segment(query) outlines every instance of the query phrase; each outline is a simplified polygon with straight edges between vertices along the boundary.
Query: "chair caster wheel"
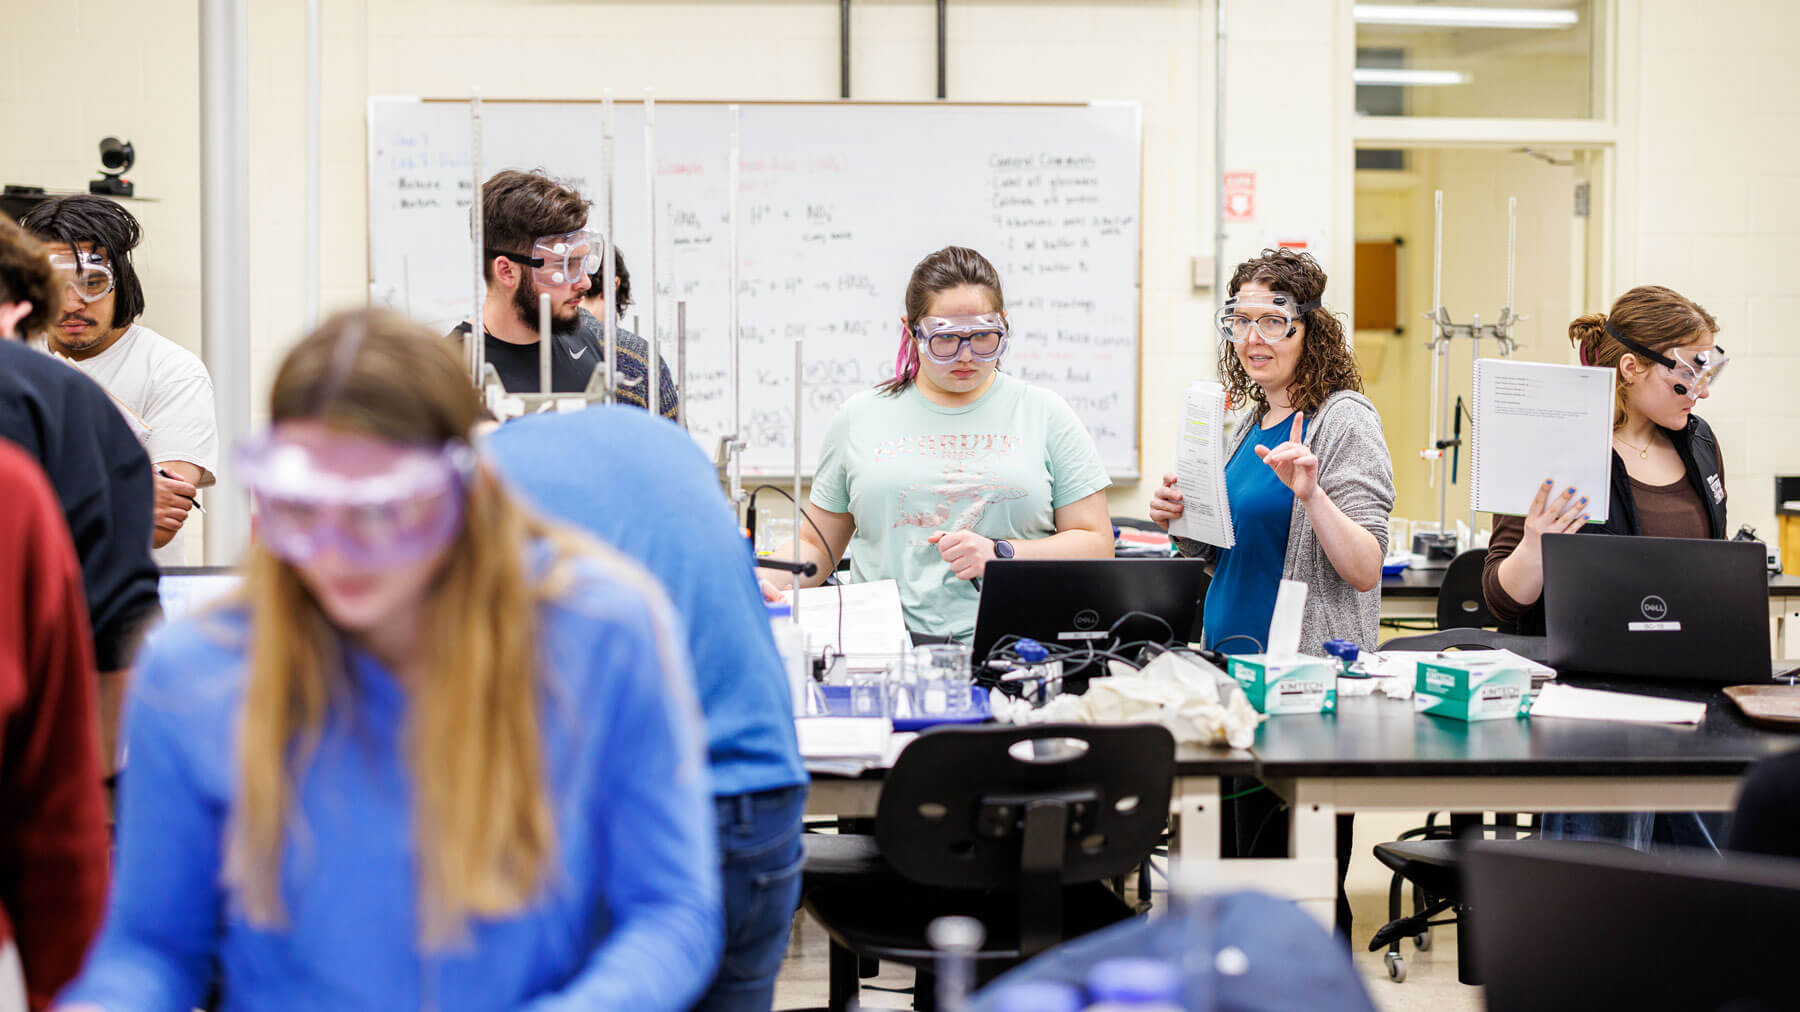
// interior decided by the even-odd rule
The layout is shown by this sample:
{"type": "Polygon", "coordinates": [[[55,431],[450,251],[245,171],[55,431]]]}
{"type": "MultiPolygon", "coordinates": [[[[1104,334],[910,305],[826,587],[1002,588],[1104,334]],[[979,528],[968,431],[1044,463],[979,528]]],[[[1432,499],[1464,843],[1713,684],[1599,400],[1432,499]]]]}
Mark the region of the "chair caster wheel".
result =
{"type": "Polygon", "coordinates": [[[1415,949],[1421,952],[1427,952],[1431,950],[1432,944],[1432,932],[1428,929],[1414,937],[1415,949]]]}
{"type": "Polygon", "coordinates": [[[1383,957],[1390,979],[1397,983],[1405,982],[1407,973],[1406,965],[1403,958],[1397,954],[1390,952],[1383,957]]]}

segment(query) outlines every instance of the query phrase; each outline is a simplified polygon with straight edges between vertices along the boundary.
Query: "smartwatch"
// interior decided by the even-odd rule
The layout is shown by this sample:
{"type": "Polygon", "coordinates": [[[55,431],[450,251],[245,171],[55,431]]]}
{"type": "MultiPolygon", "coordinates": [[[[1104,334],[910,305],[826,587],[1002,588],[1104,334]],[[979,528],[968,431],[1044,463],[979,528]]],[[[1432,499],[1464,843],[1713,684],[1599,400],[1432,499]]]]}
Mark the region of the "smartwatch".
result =
{"type": "Polygon", "coordinates": [[[1013,545],[1009,541],[1001,539],[995,539],[993,543],[995,555],[997,559],[1013,559],[1015,556],[1015,550],[1013,545]]]}

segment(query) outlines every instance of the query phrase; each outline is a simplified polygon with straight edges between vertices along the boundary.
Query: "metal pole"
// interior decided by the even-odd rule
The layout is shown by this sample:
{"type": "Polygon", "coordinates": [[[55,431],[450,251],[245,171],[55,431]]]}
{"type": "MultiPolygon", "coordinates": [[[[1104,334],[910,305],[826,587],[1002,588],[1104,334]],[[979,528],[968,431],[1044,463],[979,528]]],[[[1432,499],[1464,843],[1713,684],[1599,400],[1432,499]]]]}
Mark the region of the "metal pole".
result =
{"type": "Polygon", "coordinates": [[[937,86],[936,97],[941,100],[947,98],[947,0],[937,0],[936,7],[937,86]]]}
{"type": "Polygon", "coordinates": [[[538,305],[539,317],[538,325],[539,347],[539,394],[549,394],[553,392],[551,376],[551,296],[546,292],[540,292],[538,305]]]}
{"type": "Polygon", "coordinates": [[[473,381],[478,391],[482,390],[485,361],[485,322],[484,318],[486,253],[485,249],[482,164],[483,144],[479,87],[473,89],[470,102],[471,118],[471,166],[473,187],[470,214],[473,249],[472,304],[470,317],[471,327],[470,346],[467,351],[473,381]]]}
{"type": "MultiPolygon", "coordinates": [[[[248,0],[203,0],[199,3],[201,128],[201,215],[202,351],[217,392],[218,424],[221,447],[232,447],[250,430],[252,378],[250,357],[249,266],[251,259],[249,224],[248,0]]],[[[248,503],[231,468],[222,468],[206,526],[206,559],[215,562],[236,561],[250,533],[248,503]]]]}
{"type": "Polygon", "coordinates": [[[851,64],[850,41],[850,0],[840,0],[840,98],[848,99],[851,95],[850,70],[851,64]]]}
{"type": "MultiPolygon", "coordinates": [[[[1471,389],[1470,396],[1472,404],[1474,394],[1474,377],[1476,364],[1480,357],[1479,349],[1482,332],[1478,314],[1472,314],[1470,331],[1471,341],[1471,389]]],[[[1476,513],[1471,489],[1469,496],[1469,530],[1472,539],[1476,530],[1476,513]]],[[[1460,438],[1466,444],[1472,444],[1472,416],[1470,433],[1460,438]]],[[[1456,429],[1457,422],[1453,415],[1450,424],[1452,432],[1456,429]]],[[[1455,412],[1455,407],[1452,403],[1450,410],[1455,412]]],[[[1454,452],[1460,454],[1460,445],[1454,452]]],[[[1468,489],[1469,482],[1465,481],[1465,489],[1468,489]]]]}
{"type": "Polygon", "coordinates": [[[1508,203],[1508,221],[1507,262],[1505,306],[1508,310],[1514,310],[1515,284],[1515,269],[1517,201],[1516,196],[1510,196],[1508,203]]]}
{"type": "Polygon", "coordinates": [[[740,137],[740,106],[733,104],[728,107],[730,120],[728,167],[729,297],[728,324],[731,425],[730,443],[727,448],[730,496],[734,506],[744,499],[741,478],[742,421],[741,415],[739,301],[739,207],[741,142],[740,137]]]}
{"type": "Polygon", "coordinates": [[[320,192],[322,132],[322,0],[307,0],[306,54],[307,78],[305,156],[305,262],[303,268],[303,329],[309,334],[318,324],[320,294],[321,224],[320,192]]]}
{"type": "MultiPolygon", "coordinates": [[[[793,447],[794,551],[794,562],[798,565],[803,561],[801,530],[802,514],[802,427],[804,368],[803,340],[797,336],[794,340],[794,400],[793,447]]],[[[799,592],[801,575],[797,571],[793,577],[793,595],[794,622],[798,623],[799,592]]]]}
{"type": "Polygon", "coordinates": [[[1435,321],[1439,309],[1443,306],[1442,297],[1443,209],[1443,190],[1436,190],[1434,194],[1434,262],[1431,312],[1435,321]]]}
{"type": "Polygon", "coordinates": [[[1225,298],[1226,270],[1225,254],[1226,238],[1225,172],[1226,130],[1226,0],[1215,0],[1216,10],[1215,39],[1215,200],[1214,245],[1215,273],[1213,290],[1215,306],[1225,298]]]}
{"type": "Polygon", "coordinates": [[[605,403],[614,403],[617,396],[617,329],[615,235],[613,191],[615,148],[612,91],[604,89],[602,110],[603,158],[604,253],[603,262],[605,369],[605,403]]]}
{"type": "Polygon", "coordinates": [[[654,142],[654,118],[655,106],[653,90],[646,88],[644,102],[644,139],[646,172],[647,254],[648,295],[646,305],[648,328],[648,403],[652,417],[661,417],[662,411],[660,384],[662,376],[660,354],[660,336],[657,323],[657,247],[656,226],[658,217],[656,199],[657,165],[654,142]]]}
{"type": "Polygon", "coordinates": [[[689,430],[689,420],[684,401],[688,387],[687,352],[686,300],[677,300],[676,305],[676,368],[677,374],[676,407],[681,426],[685,430],[689,430]]]}

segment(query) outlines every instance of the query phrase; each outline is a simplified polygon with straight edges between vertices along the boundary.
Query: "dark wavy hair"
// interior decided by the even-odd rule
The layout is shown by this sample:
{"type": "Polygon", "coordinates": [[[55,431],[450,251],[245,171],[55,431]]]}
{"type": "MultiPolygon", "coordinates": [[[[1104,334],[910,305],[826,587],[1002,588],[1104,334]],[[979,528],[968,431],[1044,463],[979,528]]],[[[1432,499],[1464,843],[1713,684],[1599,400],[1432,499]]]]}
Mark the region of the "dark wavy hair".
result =
{"type": "MultiPolygon", "coordinates": [[[[1362,379],[1345,337],[1342,322],[1321,305],[1303,315],[1302,350],[1288,391],[1294,410],[1312,414],[1331,395],[1342,390],[1363,391],[1362,379]]],[[[1228,296],[1236,296],[1242,286],[1256,281],[1267,285],[1272,291],[1285,292],[1303,304],[1321,301],[1327,282],[1327,275],[1312,255],[1285,249],[1264,249],[1260,255],[1237,266],[1228,284],[1228,296]]],[[[1269,407],[1263,389],[1248,376],[1230,343],[1223,340],[1218,370],[1233,405],[1255,402],[1258,417],[1269,407]]]]}
{"type": "MultiPolygon", "coordinates": [[[[631,280],[624,253],[615,245],[613,249],[617,298],[614,312],[621,316],[633,303],[631,292],[631,280]]],[[[601,267],[589,275],[590,285],[590,297],[603,294],[605,268],[603,262],[601,267]]]]}
{"type": "MultiPolygon", "coordinates": [[[[145,310],[145,296],[129,255],[142,240],[142,229],[135,217],[120,204],[105,197],[86,194],[73,194],[49,199],[32,208],[21,220],[21,225],[47,243],[61,243],[73,250],[90,243],[95,253],[103,253],[115,279],[115,299],[111,329],[129,327],[145,310]]],[[[51,313],[60,313],[60,305],[51,306],[51,313]]]]}
{"type": "Polygon", "coordinates": [[[0,303],[30,302],[31,310],[16,324],[17,337],[25,339],[47,324],[52,314],[58,311],[58,290],[42,244],[25,231],[4,212],[0,212],[0,303]]]}
{"type": "Polygon", "coordinates": [[[984,287],[991,293],[995,312],[1004,312],[1004,299],[998,273],[990,261],[973,248],[948,246],[925,257],[913,269],[905,293],[906,324],[909,332],[902,335],[894,378],[877,386],[884,395],[898,395],[914,383],[920,367],[916,345],[910,331],[927,312],[933,296],[941,292],[964,286],[984,287]]]}

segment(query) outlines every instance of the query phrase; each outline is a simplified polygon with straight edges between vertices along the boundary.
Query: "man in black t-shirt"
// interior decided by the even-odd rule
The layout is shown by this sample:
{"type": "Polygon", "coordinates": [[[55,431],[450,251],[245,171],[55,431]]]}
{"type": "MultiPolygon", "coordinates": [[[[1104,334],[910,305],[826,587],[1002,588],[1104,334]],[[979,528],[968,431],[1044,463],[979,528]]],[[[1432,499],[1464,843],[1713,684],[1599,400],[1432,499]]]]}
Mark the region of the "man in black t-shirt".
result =
{"type": "MultiPolygon", "coordinates": [[[[490,178],[483,186],[483,269],[487,290],[483,311],[485,356],[509,392],[540,392],[539,294],[551,296],[551,391],[574,394],[585,390],[594,369],[603,367],[604,343],[602,322],[580,307],[590,287],[589,274],[600,265],[605,239],[585,229],[590,204],[576,192],[539,173],[506,170],[490,178]]],[[[648,344],[642,338],[621,331],[616,335],[618,395],[620,402],[647,405],[648,344]]],[[[662,363],[661,415],[677,419],[676,389],[666,362],[662,363]]],[[[451,335],[465,340],[472,328],[464,322],[451,335]]]]}

